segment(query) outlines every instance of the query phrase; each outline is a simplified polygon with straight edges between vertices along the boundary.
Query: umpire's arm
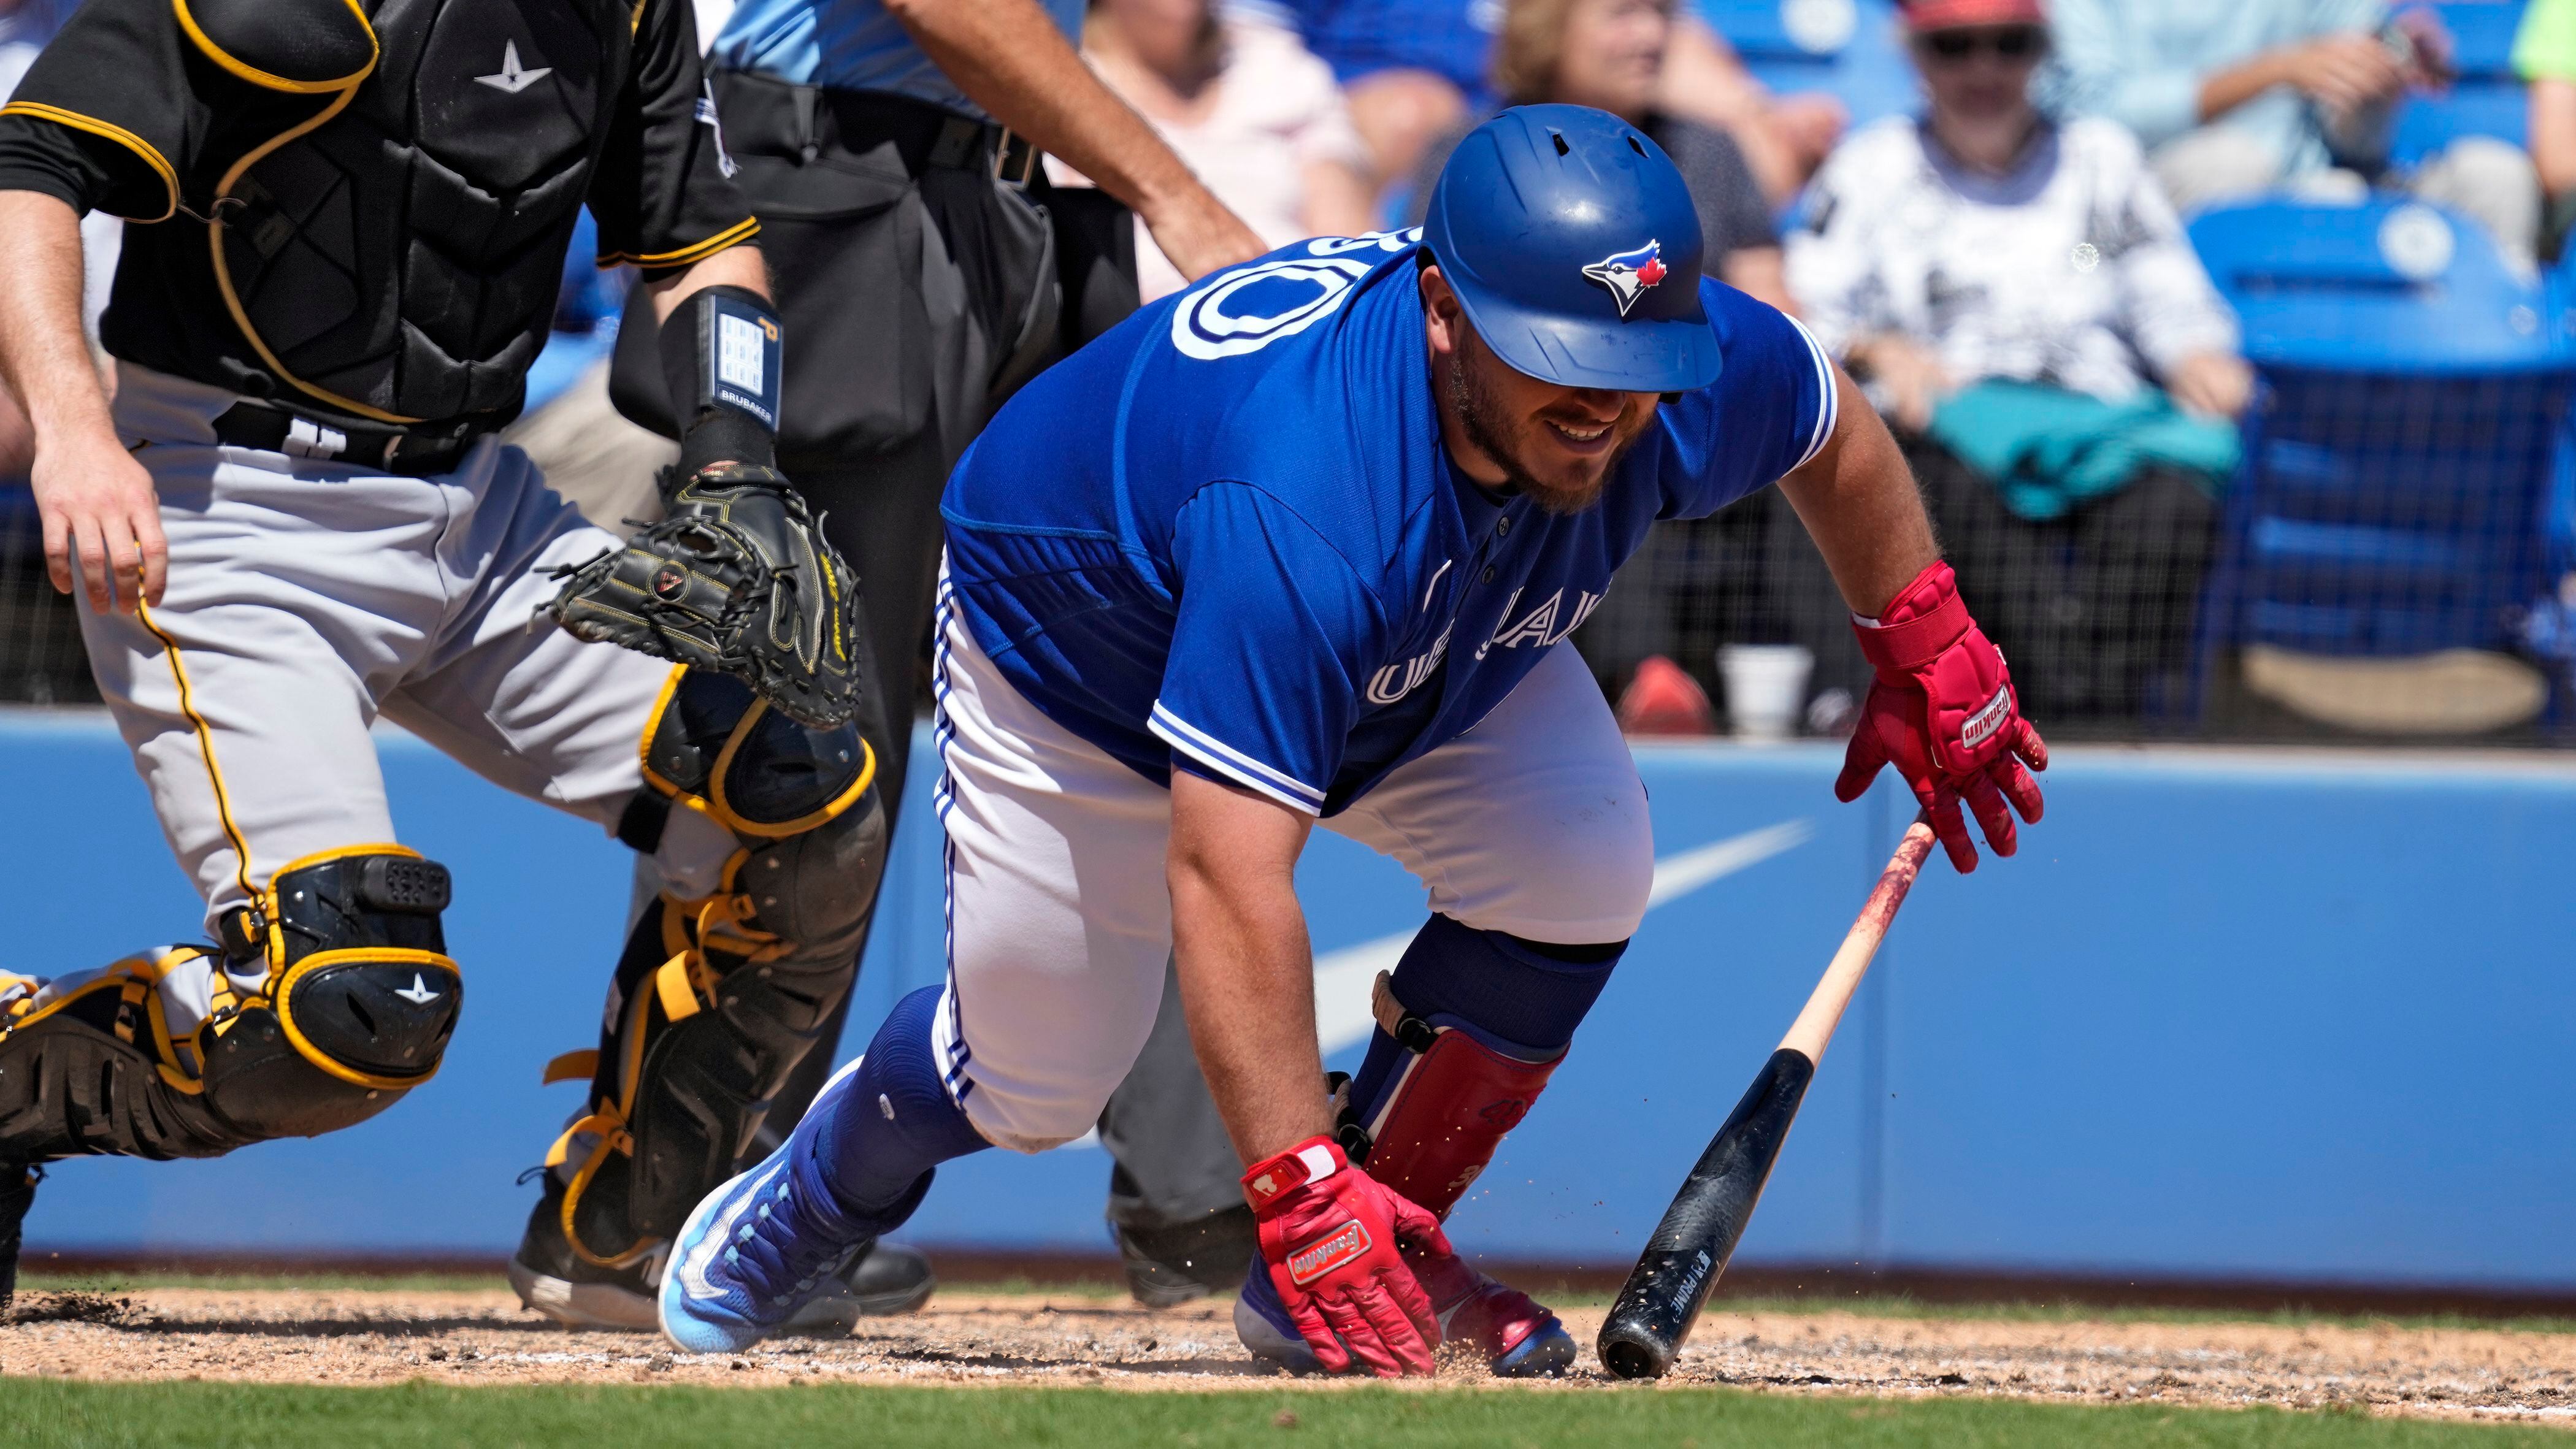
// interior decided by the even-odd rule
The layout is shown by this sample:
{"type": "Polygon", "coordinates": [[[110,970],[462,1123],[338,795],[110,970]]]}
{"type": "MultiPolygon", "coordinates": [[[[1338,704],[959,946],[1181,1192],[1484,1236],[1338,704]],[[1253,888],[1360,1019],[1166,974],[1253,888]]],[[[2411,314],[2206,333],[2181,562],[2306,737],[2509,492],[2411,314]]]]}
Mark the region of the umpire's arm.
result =
{"type": "Polygon", "coordinates": [[[919,46],[965,94],[1010,129],[1068,164],[1139,215],[1176,269],[1190,279],[1263,253],[1270,248],[1205,187],[1142,118],[1094,75],[1036,0],[885,0],[885,6],[919,46]]]}

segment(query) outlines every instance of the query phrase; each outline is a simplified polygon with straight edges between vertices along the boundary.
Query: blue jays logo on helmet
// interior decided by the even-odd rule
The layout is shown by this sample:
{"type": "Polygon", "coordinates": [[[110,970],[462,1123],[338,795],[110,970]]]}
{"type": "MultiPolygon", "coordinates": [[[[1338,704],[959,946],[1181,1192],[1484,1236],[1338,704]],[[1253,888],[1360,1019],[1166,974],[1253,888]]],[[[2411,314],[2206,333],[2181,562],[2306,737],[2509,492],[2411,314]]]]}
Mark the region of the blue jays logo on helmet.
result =
{"type": "Polygon", "coordinates": [[[1621,318],[1625,318],[1639,297],[1662,282],[1667,274],[1658,240],[1650,240],[1641,247],[1609,256],[1582,268],[1583,275],[1607,288],[1615,298],[1621,318]]]}

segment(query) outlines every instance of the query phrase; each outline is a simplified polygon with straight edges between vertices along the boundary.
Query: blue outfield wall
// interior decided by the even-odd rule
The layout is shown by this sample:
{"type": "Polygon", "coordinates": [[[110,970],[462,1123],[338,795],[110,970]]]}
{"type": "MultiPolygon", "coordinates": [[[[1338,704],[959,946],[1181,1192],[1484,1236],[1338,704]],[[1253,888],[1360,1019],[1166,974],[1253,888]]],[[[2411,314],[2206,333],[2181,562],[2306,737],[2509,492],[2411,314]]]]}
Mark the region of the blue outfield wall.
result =
{"type": "MultiPolygon", "coordinates": [[[[2576,761],[2074,748],[2049,772],[2050,814],[2016,858],[1962,879],[1935,864],[1907,908],[1823,1068],[1743,1251],[1745,1261],[1859,1261],[2026,1270],[2576,1288],[2576,805],[2576,761]]],[[[382,751],[403,839],[457,871],[449,939],[467,974],[467,1015],[441,1077],[373,1122],[326,1139],[265,1144],[210,1163],[58,1163],[27,1227],[41,1249],[506,1250],[533,1194],[515,1183],[576,1104],[576,1087],[536,1085],[549,1055],[591,1042],[627,894],[628,856],[593,830],[480,782],[414,741],[394,735],[382,751]]],[[[1466,1247],[1499,1255],[1614,1266],[1627,1261],[1812,984],[1906,816],[1887,787],[1851,808],[1832,802],[1833,749],[1641,747],[1659,835],[1659,902],[1548,1095],[1451,1224],[1466,1247]]],[[[198,910],[157,832],[121,742],[95,715],[21,714],[0,719],[20,801],[4,837],[19,933],[0,965],[43,973],[194,933],[198,910]]],[[[947,1167],[907,1237],[998,1248],[1101,1249],[1106,1156],[1079,1145],[1031,1159],[992,1152],[947,1167]]],[[[1322,833],[1301,868],[1333,1065],[1355,1065],[1366,981],[1420,921],[1420,893],[1396,866],[1322,833]]],[[[939,976],[937,857],[917,798],[863,976],[851,1050],[899,995],[939,976]]]]}

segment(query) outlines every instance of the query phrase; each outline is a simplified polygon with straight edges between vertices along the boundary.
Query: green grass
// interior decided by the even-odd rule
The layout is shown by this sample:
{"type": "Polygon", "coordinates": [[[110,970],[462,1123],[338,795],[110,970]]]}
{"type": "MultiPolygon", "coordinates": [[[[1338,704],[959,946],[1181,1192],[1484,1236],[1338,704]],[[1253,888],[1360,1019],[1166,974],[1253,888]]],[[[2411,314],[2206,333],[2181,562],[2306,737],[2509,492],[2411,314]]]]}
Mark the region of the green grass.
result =
{"type": "Polygon", "coordinates": [[[1144,1449],[1148,1446],[1329,1445],[1341,1449],[1431,1446],[1662,1446],[1666,1449],[1802,1446],[2186,1446],[2202,1449],[2303,1449],[2307,1446],[2565,1445],[2564,1433],[2546,1429],[2374,1419],[2356,1413],[2061,1407],[2004,1400],[1875,1401],[1759,1395],[1727,1390],[1638,1388],[1611,1392],[1404,1391],[1137,1393],[1097,1389],[926,1389],[841,1386],[755,1390],[632,1387],[454,1388],[416,1384],[376,1389],[289,1388],[202,1383],[96,1384],[0,1379],[0,1443],[51,1446],[291,1446],[616,1445],[620,1449],[699,1444],[896,1446],[900,1449],[985,1449],[1021,1445],[1144,1449]]]}

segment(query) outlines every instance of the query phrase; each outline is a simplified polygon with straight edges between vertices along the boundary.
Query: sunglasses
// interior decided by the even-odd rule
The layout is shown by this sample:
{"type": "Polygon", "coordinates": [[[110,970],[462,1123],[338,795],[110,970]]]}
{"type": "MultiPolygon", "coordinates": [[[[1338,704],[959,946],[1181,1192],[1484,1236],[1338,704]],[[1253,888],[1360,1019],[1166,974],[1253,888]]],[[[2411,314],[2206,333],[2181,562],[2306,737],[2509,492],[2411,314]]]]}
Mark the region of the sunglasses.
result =
{"type": "Polygon", "coordinates": [[[1928,56],[1946,63],[1963,62],[1982,51],[2000,59],[2014,61],[2032,59],[2042,54],[2046,46],[2046,34],[2041,28],[2032,25],[1975,29],[1940,30],[1919,36],[1916,42],[1928,56]]]}

